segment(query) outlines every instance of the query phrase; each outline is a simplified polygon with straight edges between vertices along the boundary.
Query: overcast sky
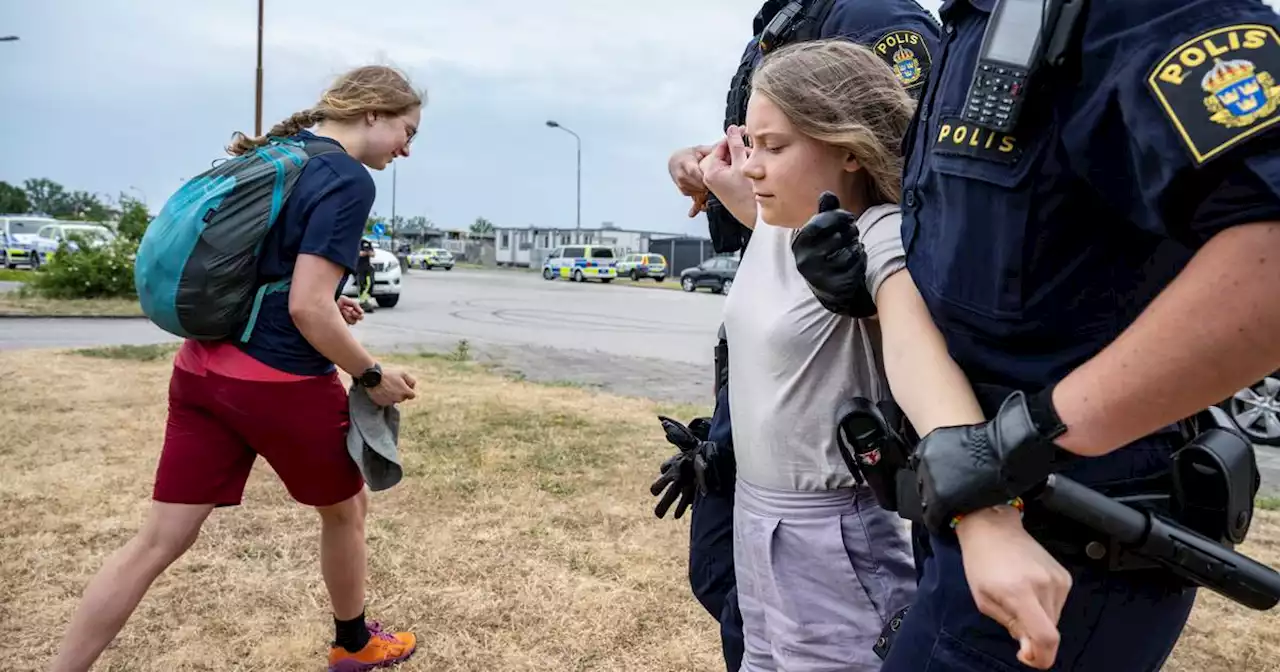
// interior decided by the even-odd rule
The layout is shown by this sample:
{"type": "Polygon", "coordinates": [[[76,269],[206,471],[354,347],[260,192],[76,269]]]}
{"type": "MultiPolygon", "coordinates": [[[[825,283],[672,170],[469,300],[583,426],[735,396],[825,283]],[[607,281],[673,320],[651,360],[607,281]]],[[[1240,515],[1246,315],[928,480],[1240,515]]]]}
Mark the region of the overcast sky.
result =
{"type": "MultiPolygon", "coordinates": [[[[350,67],[375,61],[403,68],[430,96],[411,158],[397,161],[396,213],[405,216],[426,215],[443,228],[464,227],[480,215],[500,226],[573,226],[575,219],[575,144],[572,136],[543,124],[555,119],[582,136],[582,225],[611,221],[623,227],[704,234],[705,220],[686,218],[688,202],[676,192],[666,172],[666,159],[675,148],[718,139],[727,88],[761,0],[578,0],[426,2],[407,0],[266,0],[264,51],[264,129],[297,110],[310,106],[335,76],[350,67]]],[[[74,190],[142,195],[155,211],[182,180],[208,167],[235,130],[253,131],[257,2],[247,0],[0,0],[0,35],[19,34],[21,41],[0,43],[0,180],[18,184],[28,177],[48,177],[74,190]]],[[[392,170],[373,173],[379,190],[375,213],[392,214],[392,170]]],[[[936,12],[939,0],[923,0],[924,7],[936,12]]]]}

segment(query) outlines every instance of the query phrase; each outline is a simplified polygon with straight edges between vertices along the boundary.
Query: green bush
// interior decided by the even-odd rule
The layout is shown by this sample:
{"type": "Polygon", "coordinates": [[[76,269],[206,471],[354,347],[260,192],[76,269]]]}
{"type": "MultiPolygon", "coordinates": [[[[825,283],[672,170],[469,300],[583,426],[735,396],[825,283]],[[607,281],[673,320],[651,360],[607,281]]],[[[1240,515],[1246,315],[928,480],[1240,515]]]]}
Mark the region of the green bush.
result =
{"type": "Polygon", "coordinates": [[[40,296],[59,299],[136,297],[134,274],[134,260],[138,245],[136,241],[120,236],[105,245],[97,246],[78,240],[78,249],[70,249],[66,241],[62,243],[54,256],[28,283],[31,289],[40,296]]]}

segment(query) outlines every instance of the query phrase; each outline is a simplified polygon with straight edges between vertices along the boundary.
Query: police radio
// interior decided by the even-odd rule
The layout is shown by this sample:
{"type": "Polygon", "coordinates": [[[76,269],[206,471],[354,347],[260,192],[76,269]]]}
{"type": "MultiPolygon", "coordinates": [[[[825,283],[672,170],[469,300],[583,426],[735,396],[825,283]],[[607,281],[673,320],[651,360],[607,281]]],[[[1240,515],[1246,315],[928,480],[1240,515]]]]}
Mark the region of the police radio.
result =
{"type": "Polygon", "coordinates": [[[1085,0],[998,0],[985,31],[964,109],[964,119],[997,132],[1010,133],[1016,127],[1029,86],[1036,73],[1045,65],[1057,66],[1062,63],[1082,17],[1085,0]]]}
{"type": "Polygon", "coordinates": [[[798,0],[792,0],[778,11],[761,32],[758,43],[762,52],[767,52],[784,37],[797,17],[805,9],[802,1],[798,0]]]}

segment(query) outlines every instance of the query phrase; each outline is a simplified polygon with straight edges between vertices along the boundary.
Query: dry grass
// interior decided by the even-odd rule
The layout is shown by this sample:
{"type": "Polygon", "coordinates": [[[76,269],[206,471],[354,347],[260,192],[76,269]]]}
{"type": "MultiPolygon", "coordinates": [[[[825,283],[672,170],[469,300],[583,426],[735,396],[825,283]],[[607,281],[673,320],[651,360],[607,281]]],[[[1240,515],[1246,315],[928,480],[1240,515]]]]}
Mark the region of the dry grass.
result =
{"type": "Polygon", "coordinates": [[[96,316],[143,316],[142,311],[137,299],[50,299],[31,296],[22,296],[17,292],[0,293],[0,315],[8,314],[64,316],[71,315],[96,316]]]}
{"type": "MultiPolygon", "coordinates": [[[[687,413],[690,409],[512,381],[447,358],[417,358],[407,362],[419,375],[421,397],[403,407],[402,443],[406,478],[392,490],[371,494],[369,616],[417,633],[422,648],[404,670],[713,670],[721,667],[715,623],[690,596],[686,581],[687,521],[656,520],[647,487],[667,451],[654,413],[687,413]]],[[[0,656],[6,670],[42,670],[89,576],[137,529],[145,513],[164,424],[169,357],[154,359],[155,347],[124,351],[125,362],[103,357],[118,351],[99,348],[97,358],[65,353],[0,353],[0,424],[13,430],[0,448],[5,467],[0,480],[0,615],[0,656]]],[[[318,562],[318,518],[295,503],[261,460],[239,508],[214,512],[195,547],[159,579],[95,670],[321,670],[332,628],[318,562]]]]}
{"type": "MultiPolygon", "coordinates": [[[[687,521],[656,520],[647,488],[657,463],[668,454],[653,416],[659,411],[685,417],[699,410],[503,379],[453,356],[404,360],[420,376],[421,397],[403,408],[404,482],[371,498],[369,616],[415,630],[423,646],[404,670],[722,670],[715,625],[690,596],[686,579],[687,521]]],[[[11,432],[0,448],[5,467],[0,475],[0,601],[0,657],[11,670],[42,670],[89,576],[136,530],[145,512],[164,422],[170,348],[143,347],[72,353],[0,353],[0,423],[11,432]]],[[[214,512],[195,548],[159,579],[96,670],[320,670],[331,625],[317,560],[318,526],[315,514],[294,504],[269,469],[259,463],[240,508],[214,512]]],[[[1280,616],[1247,611],[1206,593],[1167,671],[1280,670],[1280,616]]],[[[1247,551],[1266,563],[1280,566],[1280,514],[1261,511],[1247,551]]]]}

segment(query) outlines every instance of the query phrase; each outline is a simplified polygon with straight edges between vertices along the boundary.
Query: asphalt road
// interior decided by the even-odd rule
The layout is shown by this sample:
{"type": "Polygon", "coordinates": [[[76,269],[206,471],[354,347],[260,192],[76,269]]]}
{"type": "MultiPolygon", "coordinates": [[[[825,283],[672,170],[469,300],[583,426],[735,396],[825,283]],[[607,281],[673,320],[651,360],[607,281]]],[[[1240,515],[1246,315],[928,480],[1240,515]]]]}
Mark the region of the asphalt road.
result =
{"type": "MultiPolygon", "coordinates": [[[[579,284],[564,280],[546,281],[535,274],[517,271],[418,271],[406,275],[400,302],[396,307],[377,310],[354,328],[360,340],[374,347],[427,345],[453,345],[463,338],[472,343],[511,346],[541,346],[709,365],[724,298],[701,290],[695,294],[594,283],[579,284]]],[[[165,333],[143,320],[49,320],[6,320],[0,336],[0,348],[90,345],[167,340],[165,333]]]]}
{"type": "MultiPolygon", "coordinates": [[[[620,392],[710,405],[713,349],[725,298],[702,290],[692,294],[678,291],[542,279],[538,274],[516,271],[456,270],[414,271],[406,275],[399,305],[374,311],[352,330],[367,347],[392,351],[451,350],[465,339],[474,355],[536,380],[572,382],[620,392]]],[[[0,349],[155,343],[177,340],[145,320],[7,319],[0,322],[0,349]]]]}

